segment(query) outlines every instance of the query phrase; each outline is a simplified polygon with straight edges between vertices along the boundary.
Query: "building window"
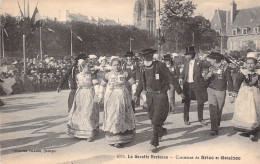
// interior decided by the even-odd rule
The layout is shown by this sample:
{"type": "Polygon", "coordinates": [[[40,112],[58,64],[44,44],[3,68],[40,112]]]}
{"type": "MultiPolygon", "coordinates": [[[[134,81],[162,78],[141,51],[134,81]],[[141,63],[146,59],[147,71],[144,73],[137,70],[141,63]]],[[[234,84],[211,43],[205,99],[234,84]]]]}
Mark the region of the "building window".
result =
{"type": "Polygon", "coordinates": [[[233,50],[233,42],[230,42],[230,50],[233,50]]]}
{"type": "Polygon", "coordinates": [[[254,27],[253,30],[253,34],[258,34],[259,30],[259,27],[254,27]]]}
{"type": "Polygon", "coordinates": [[[246,29],[248,28],[243,28],[242,30],[242,34],[245,35],[246,35],[248,30],[246,29]]]}
{"type": "Polygon", "coordinates": [[[237,35],[237,29],[233,29],[232,31],[232,35],[235,35],[233,36],[237,35]]]}

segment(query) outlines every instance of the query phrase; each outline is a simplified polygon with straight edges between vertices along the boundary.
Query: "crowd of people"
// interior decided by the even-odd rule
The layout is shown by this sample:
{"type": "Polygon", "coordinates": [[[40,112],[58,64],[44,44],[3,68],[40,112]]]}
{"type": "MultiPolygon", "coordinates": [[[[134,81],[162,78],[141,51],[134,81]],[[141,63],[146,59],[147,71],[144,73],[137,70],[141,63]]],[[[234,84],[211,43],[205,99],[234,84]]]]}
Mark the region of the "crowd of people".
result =
{"type": "MultiPolygon", "coordinates": [[[[16,61],[8,62],[4,63],[3,67],[5,67],[10,68],[0,73],[0,78],[5,81],[7,79],[11,78],[15,79],[15,84],[12,85],[12,94],[17,94],[30,91],[36,92],[45,91],[52,91],[56,90],[58,84],[61,78],[65,73],[67,69],[70,65],[70,60],[57,60],[52,57],[45,56],[45,60],[42,61],[38,60],[28,60],[27,65],[26,73],[25,75],[24,68],[24,64],[25,63],[16,61]]],[[[66,86],[64,87],[69,88],[67,84],[66,86]]],[[[3,92],[1,95],[4,94],[8,94],[3,92]]]]}
{"type": "MultiPolygon", "coordinates": [[[[159,145],[160,139],[167,134],[167,129],[163,127],[168,115],[175,110],[175,92],[182,97],[182,102],[184,105],[184,112],[183,121],[186,126],[190,126],[189,110],[191,101],[195,99],[197,103],[198,121],[203,127],[209,124],[203,119],[204,104],[208,101],[210,116],[210,135],[214,136],[218,135],[221,124],[221,118],[226,99],[226,93],[228,92],[229,101],[235,104],[234,115],[232,121],[235,130],[246,132],[250,137],[254,141],[260,126],[260,80],[259,57],[257,52],[249,52],[246,59],[243,64],[239,63],[217,52],[212,52],[199,56],[195,51],[194,46],[186,47],[184,64],[179,65],[174,62],[175,58],[172,54],[165,54],[161,60],[156,55],[156,50],[148,48],[141,51],[140,53],[126,52],[124,58],[116,56],[108,57],[103,56],[98,59],[94,59],[83,53],[73,57],[68,60],[56,60],[50,58],[38,64],[30,63],[28,65],[27,75],[31,82],[34,91],[38,92],[41,90],[56,90],[59,92],[66,87],[70,89],[68,101],[68,129],[67,134],[73,137],[83,138],[90,142],[94,141],[98,134],[99,130],[99,112],[104,110],[104,118],[102,130],[105,132],[105,138],[110,145],[119,148],[130,142],[134,139],[135,128],[135,107],[140,105],[140,99],[142,99],[143,107],[148,111],[148,116],[151,121],[153,132],[151,138],[151,151],[155,151],[159,145]]],[[[26,78],[22,76],[20,84],[15,87],[26,87],[24,84],[26,78]]],[[[24,72],[13,71],[13,75],[19,75],[24,72]]],[[[17,68],[23,68],[16,63],[12,63],[17,68]]],[[[16,76],[16,82],[20,80],[16,76]]],[[[7,76],[2,74],[2,78],[7,76]]]]}
{"type": "Polygon", "coordinates": [[[104,118],[102,130],[105,131],[105,138],[110,145],[116,147],[122,147],[134,139],[135,127],[135,106],[140,105],[140,97],[142,97],[143,102],[143,107],[147,109],[148,116],[151,121],[153,132],[151,138],[151,151],[155,151],[159,145],[160,139],[167,134],[167,129],[163,127],[165,121],[170,113],[175,110],[175,92],[181,96],[184,104],[184,124],[190,127],[189,114],[190,103],[193,99],[197,101],[198,120],[203,127],[209,125],[203,118],[204,103],[208,101],[210,114],[210,135],[214,136],[218,135],[221,122],[222,111],[225,104],[227,90],[231,104],[235,102],[234,116],[232,120],[235,129],[239,131],[246,132],[254,142],[260,123],[260,106],[259,102],[260,90],[260,73],[258,67],[258,52],[252,52],[248,53],[244,66],[239,65],[225,56],[217,52],[212,52],[201,57],[197,56],[193,46],[186,48],[185,58],[186,60],[183,67],[174,64],[174,58],[169,54],[164,55],[162,61],[156,60],[155,54],[156,50],[150,49],[143,49],[138,58],[131,52],[127,52],[124,59],[117,57],[113,57],[109,60],[105,57],[101,57],[99,61],[101,65],[97,66],[85,54],[81,54],[76,57],[73,63],[61,80],[58,86],[58,92],[60,92],[63,84],[68,80],[71,91],[69,96],[68,103],[69,114],[68,117],[68,130],[67,134],[73,137],[83,138],[90,142],[94,141],[99,132],[99,111],[104,111],[104,118]],[[246,106],[250,108],[250,112],[246,107],[246,106]]]}

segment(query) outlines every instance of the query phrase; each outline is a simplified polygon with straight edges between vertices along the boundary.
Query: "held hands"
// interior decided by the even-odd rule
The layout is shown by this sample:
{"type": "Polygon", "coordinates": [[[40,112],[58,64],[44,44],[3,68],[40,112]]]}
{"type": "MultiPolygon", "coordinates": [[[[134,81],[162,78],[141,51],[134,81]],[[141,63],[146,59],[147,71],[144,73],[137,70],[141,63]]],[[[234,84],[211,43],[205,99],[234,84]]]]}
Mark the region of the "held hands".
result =
{"type": "Polygon", "coordinates": [[[102,97],[101,97],[97,95],[95,95],[94,100],[95,102],[100,103],[102,101],[102,97]]]}
{"type": "Polygon", "coordinates": [[[210,70],[204,77],[205,80],[208,80],[213,74],[212,70],[211,72],[210,70]]]}
{"type": "Polygon", "coordinates": [[[133,100],[136,104],[138,97],[137,96],[133,96],[133,100]]]}
{"type": "Polygon", "coordinates": [[[179,79],[179,84],[181,85],[183,83],[183,79],[179,79]]]}
{"type": "Polygon", "coordinates": [[[237,93],[233,92],[229,93],[229,99],[230,103],[234,103],[237,96],[237,93]]]}
{"type": "Polygon", "coordinates": [[[183,93],[182,92],[180,95],[182,98],[183,100],[185,97],[183,93]]]}

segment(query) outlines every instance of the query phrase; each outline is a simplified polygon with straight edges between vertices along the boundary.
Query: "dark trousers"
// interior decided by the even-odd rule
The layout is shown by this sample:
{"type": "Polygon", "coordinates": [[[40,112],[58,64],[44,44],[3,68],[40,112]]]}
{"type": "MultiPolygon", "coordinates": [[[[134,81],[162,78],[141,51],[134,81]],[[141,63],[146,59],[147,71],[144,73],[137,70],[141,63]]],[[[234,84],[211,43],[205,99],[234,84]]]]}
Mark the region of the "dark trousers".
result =
{"type": "Polygon", "coordinates": [[[4,106],[5,104],[0,98],[0,106],[4,106]]]}
{"type": "Polygon", "coordinates": [[[76,89],[71,89],[70,94],[69,92],[68,103],[68,113],[69,113],[72,107],[74,100],[74,98],[76,93],[76,89]]]}
{"type": "Polygon", "coordinates": [[[147,92],[146,96],[147,98],[147,104],[148,112],[148,116],[152,123],[153,127],[153,134],[152,139],[150,143],[151,145],[158,146],[159,144],[159,140],[158,140],[162,135],[162,127],[168,115],[169,109],[169,104],[168,99],[167,92],[156,93],[154,92],[147,92]]]}
{"type": "MultiPolygon", "coordinates": [[[[184,103],[184,121],[187,121],[188,123],[189,119],[189,113],[190,103],[191,101],[190,100],[185,102],[184,103]]],[[[204,103],[198,103],[197,107],[198,115],[198,121],[202,121],[203,119],[203,113],[204,103]]]]}
{"type": "MultiPolygon", "coordinates": [[[[196,98],[195,87],[194,83],[188,83],[187,85],[186,83],[186,87],[187,93],[185,94],[184,107],[184,121],[187,122],[189,121],[189,111],[191,99],[195,99],[196,98]]],[[[203,119],[203,113],[204,103],[202,102],[198,102],[197,100],[197,107],[198,117],[198,121],[202,121],[203,119]]]]}

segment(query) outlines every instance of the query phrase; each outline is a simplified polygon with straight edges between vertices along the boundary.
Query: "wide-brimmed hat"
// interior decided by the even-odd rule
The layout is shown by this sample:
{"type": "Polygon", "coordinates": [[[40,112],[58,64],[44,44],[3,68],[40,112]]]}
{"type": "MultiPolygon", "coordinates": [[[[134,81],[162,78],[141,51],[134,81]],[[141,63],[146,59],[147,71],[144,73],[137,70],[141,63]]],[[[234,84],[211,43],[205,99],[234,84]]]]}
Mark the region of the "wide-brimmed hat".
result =
{"type": "Polygon", "coordinates": [[[88,58],[87,54],[83,53],[78,54],[75,58],[75,60],[83,59],[84,60],[88,58]]]}
{"type": "Polygon", "coordinates": [[[221,54],[217,52],[212,52],[206,57],[213,59],[220,59],[220,60],[224,59],[224,56],[221,54]]]}
{"type": "Polygon", "coordinates": [[[123,56],[128,57],[133,57],[134,55],[135,54],[131,51],[127,51],[125,55],[123,56]]]}
{"type": "Polygon", "coordinates": [[[195,47],[193,46],[188,46],[187,48],[186,46],[186,51],[184,55],[190,55],[188,54],[195,55],[196,54],[195,49],[195,47]]]}
{"type": "Polygon", "coordinates": [[[148,55],[152,55],[156,52],[158,51],[151,48],[146,48],[148,49],[143,49],[141,52],[141,53],[144,57],[148,55]]]}
{"type": "Polygon", "coordinates": [[[170,54],[167,54],[163,56],[163,60],[171,60],[172,59],[170,54]]]}

